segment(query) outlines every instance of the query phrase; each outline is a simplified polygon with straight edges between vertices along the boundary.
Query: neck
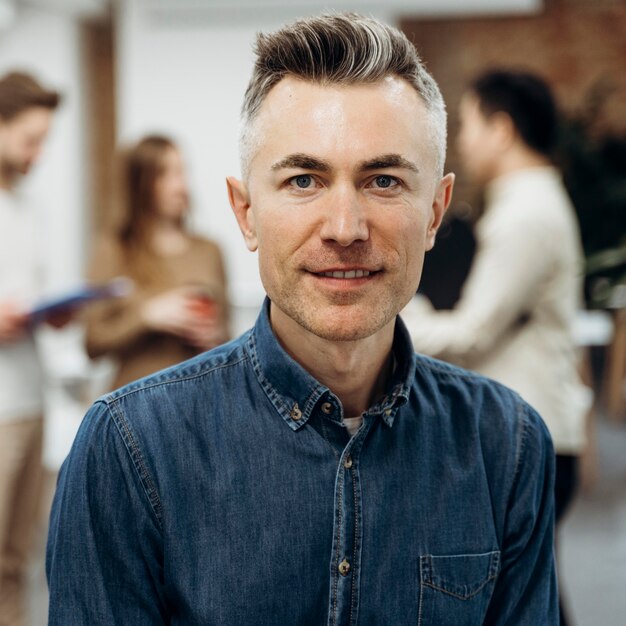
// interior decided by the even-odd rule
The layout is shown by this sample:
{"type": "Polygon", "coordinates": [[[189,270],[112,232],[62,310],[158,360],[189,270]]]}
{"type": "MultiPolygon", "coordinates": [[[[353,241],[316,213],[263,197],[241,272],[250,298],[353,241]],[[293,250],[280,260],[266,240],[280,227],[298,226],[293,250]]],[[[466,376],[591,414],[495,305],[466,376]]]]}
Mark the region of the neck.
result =
{"type": "Polygon", "coordinates": [[[149,241],[154,250],[159,254],[164,256],[175,255],[184,252],[189,244],[189,240],[179,221],[156,216],[152,222],[150,228],[149,241]]]}
{"type": "Polygon", "coordinates": [[[272,303],[270,311],[272,327],[285,350],[317,380],[329,388],[340,399],[346,416],[354,416],[362,414],[383,394],[392,371],[392,356],[391,352],[395,323],[395,319],[373,335],[365,338],[353,341],[334,341],[322,338],[306,330],[272,303]]]}
{"type": "Polygon", "coordinates": [[[515,146],[506,152],[498,161],[492,179],[521,170],[537,167],[542,167],[551,165],[551,161],[545,156],[530,149],[525,146],[515,146]]]}

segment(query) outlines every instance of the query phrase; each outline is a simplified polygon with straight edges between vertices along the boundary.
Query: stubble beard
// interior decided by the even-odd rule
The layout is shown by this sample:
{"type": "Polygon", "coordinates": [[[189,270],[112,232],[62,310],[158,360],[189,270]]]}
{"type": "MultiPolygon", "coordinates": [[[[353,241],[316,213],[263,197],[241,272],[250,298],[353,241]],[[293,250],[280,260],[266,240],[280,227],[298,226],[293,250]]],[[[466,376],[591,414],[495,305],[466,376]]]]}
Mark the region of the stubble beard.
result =
{"type": "Polygon", "coordinates": [[[301,327],[313,335],[330,342],[348,342],[357,341],[372,336],[384,327],[395,318],[398,312],[385,297],[381,298],[381,304],[374,303],[370,305],[360,297],[352,297],[341,302],[314,302],[311,306],[307,306],[306,298],[297,296],[293,290],[281,289],[273,296],[268,292],[270,299],[283,313],[301,327]],[[322,309],[328,309],[326,314],[322,309]]]}

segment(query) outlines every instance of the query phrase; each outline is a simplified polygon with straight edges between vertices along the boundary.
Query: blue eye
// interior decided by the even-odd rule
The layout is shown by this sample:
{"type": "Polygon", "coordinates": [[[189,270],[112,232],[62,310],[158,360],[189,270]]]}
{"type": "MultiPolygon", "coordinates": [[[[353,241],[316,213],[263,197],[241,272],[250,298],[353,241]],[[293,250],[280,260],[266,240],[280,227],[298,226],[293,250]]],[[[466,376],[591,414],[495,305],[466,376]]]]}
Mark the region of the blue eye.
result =
{"type": "Polygon", "coordinates": [[[313,183],[312,175],[300,175],[293,178],[292,181],[298,188],[302,189],[306,189],[311,187],[313,183]]]}
{"type": "Polygon", "coordinates": [[[396,185],[397,181],[392,176],[386,175],[380,175],[375,178],[376,185],[380,188],[389,188],[396,185]]]}

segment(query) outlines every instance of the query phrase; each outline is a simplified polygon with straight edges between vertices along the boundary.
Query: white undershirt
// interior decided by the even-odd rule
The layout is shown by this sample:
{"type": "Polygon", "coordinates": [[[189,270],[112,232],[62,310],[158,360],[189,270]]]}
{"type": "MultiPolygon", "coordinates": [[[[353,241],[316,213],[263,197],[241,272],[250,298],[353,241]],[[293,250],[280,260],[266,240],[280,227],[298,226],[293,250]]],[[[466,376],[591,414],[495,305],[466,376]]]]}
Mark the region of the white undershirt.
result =
{"type": "Polygon", "coordinates": [[[363,420],[363,416],[349,417],[343,417],[344,424],[349,433],[352,438],[361,426],[363,420]]]}
{"type": "MultiPolygon", "coordinates": [[[[350,436],[354,436],[359,429],[363,421],[363,415],[353,417],[344,417],[343,420],[345,426],[350,436]]],[[[392,353],[392,361],[391,374],[395,373],[397,366],[397,361],[394,353],[392,353]]]]}

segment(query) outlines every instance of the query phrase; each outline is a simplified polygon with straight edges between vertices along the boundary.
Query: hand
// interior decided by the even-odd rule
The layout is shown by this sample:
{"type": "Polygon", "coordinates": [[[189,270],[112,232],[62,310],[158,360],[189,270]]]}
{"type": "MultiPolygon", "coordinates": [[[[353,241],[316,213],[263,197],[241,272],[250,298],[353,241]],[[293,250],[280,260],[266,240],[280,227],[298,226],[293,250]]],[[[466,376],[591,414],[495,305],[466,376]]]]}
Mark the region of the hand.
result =
{"type": "Polygon", "coordinates": [[[190,328],[196,324],[198,315],[191,308],[192,294],[188,288],[177,288],[153,297],[146,301],[141,313],[145,323],[152,330],[174,335],[182,338],[187,339],[190,328]]]}
{"type": "Polygon", "coordinates": [[[65,310],[56,312],[51,315],[45,320],[47,324],[51,326],[56,329],[61,329],[73,320],[77,312],[76,310],[65,310]]]}
{"type": "Polygon", "coordinates": [[[28,321],[28,316],[23,312],[12,302],[2,301],[0,304],[0,343],[10,343],[18,340],[25,335],[28,321]]]}

